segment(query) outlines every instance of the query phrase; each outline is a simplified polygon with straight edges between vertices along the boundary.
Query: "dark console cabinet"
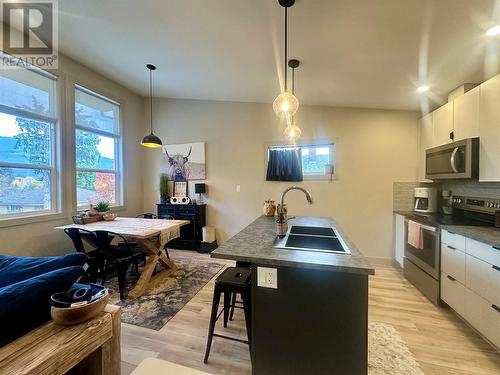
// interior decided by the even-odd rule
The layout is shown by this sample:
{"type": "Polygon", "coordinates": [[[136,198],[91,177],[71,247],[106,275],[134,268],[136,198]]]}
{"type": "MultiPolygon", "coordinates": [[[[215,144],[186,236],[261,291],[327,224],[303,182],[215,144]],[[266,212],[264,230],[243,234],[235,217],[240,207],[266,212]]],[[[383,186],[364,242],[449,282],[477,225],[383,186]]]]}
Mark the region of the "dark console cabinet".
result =
{"type": "Polygon", "coordinates": [[[180,232],[180,237],[170,242],[169,247],[174,248],[199,250],[202,239],[202,227],[206,225],[206,205],[204,204],[199,205],[195,204],[185,205],[161,204],[157,204],[157,210],[158,218],[172,217],[177,220],[190,220],[189,224],[181,227],[180,232]]]}

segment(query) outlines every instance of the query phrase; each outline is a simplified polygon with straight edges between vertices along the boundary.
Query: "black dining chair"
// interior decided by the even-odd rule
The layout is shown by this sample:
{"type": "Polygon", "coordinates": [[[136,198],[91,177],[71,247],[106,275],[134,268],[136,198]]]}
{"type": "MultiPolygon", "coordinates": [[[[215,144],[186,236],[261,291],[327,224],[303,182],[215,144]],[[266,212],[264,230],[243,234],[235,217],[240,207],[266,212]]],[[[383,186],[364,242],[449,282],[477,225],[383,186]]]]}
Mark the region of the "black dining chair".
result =
{"type": "Polygon", "coordinates": [[[137,215],[136,218],[152,219],[156,219],[159,217],[156,214],[152,213],[142,213],[144,214],[137,215]]]}
{"type": "Polygon", "coordinates": [[[120,299],[123,299],[125,290],[127,270],[131,264],[135,264],[144,257],[144,253],[142,251],[138,251],[135,246],[131,246],[127,239],[120,234],[113,232],[99,230],[95,232],[98,248],[105,260],[105,266],[102,271],[102,284],[104,285],[107,274],[115,269],[117,273],[120,295],[120,299]],[[112,243],[117,238],[119,242],[116,246],[112,243]]]}
{"type": "Polygon", "coordinates": [[[98,248],[96,235],[92,232],[84,229],[74,228],[65,228],[64,231],[72,241],[76,251],[82,253],[89,255],[89,266],[83,277],[91,282],[96,282],[102,268],[104,267],[104,261],[100,253],[98,248]],[[84,244],[87,243],[87,248],[84,244]]]}

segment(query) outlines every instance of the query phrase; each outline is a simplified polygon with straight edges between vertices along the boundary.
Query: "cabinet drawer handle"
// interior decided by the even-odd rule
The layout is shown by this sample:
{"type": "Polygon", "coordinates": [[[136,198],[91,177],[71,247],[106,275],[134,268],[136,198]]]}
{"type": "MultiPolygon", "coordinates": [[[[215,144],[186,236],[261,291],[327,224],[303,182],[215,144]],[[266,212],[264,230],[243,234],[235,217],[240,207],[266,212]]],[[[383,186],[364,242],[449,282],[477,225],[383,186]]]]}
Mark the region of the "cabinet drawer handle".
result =
{"type": "Polygon", "coordinates": [[[447,275],[447,278],[452,281],[456,281],[457,280],[453,277],[449,275],[447,275]]]}
{"type": "Polygon", "coordinates": [[[500,250],[500,246],[492,246],[492,248],[497,249],[495,250],[500,250]]]}
{"type": "Polygon", "coordinates": [[[498,271],[500,271],[500,267],[496,266],[497,265],[492,265],[492,268],[498,271]]]}
{"type": "Polygon", "coordinates": [[[456,248],[451,246],[447,245],[449,249],[454,250],[456,250],[456,248]]]}
{"type": "Polygon", "coordinates": [[[498,312],[500,312],[500,307],[499,307],[494,304],[492,304],[491,307],[498,312]]]}

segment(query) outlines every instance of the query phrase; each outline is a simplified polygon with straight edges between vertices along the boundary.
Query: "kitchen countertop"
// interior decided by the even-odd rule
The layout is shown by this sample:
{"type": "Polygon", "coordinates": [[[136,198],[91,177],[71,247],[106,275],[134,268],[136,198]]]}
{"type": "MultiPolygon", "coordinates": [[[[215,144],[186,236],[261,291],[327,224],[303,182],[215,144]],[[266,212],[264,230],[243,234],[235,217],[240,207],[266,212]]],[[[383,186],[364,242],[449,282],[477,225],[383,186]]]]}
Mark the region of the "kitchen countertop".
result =
{"type": "Polygon", "coordinates": [[[494,247],[500,248],[500,228],[489,226],[453,225],[438,223],[436,219],[437,214],[422,214],[411,211],[394,211],[394,213],[402,215],[411,218],[425,217],[425,220],[429,222],[430,224],[451,232],[457,234],[485,243],[494,247]]]}
{"type": "Polygon", "coordinates": [[[273,248],[276,237],[276,225],[274,217],[260,216],[250,224],[211,253],[212,258],[228,259],[266,265],[283,266],[330,271],[371,275],[375,273],[374,269],[353,243],[349,239],[333,219],[321,217],[299,217],[289,220],[288,225],[325,226],[334,227],[349,249],[351,254],[340,254],[273,248]]]}

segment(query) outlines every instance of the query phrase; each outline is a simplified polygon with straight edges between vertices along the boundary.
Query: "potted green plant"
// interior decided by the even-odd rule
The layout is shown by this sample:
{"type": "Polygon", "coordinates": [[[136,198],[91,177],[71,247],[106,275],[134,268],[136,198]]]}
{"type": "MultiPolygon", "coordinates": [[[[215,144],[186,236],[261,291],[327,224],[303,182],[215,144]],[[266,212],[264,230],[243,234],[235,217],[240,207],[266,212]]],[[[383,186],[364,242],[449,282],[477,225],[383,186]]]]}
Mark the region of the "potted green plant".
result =
{"type": "Polygon", "coordinates": [[[106,212],[109,211],[109,206],[110,206],[109,202],[104,201],[100,201],[93,207],[96,210],[101,214],[106,212]]]}
{"type": "Polygon", "coordinates": [[[167,174],[164,173],[160,175],[160,203],[163,204],[167,204],[169,200],[168,187],[169,178],[167,174]]]}

